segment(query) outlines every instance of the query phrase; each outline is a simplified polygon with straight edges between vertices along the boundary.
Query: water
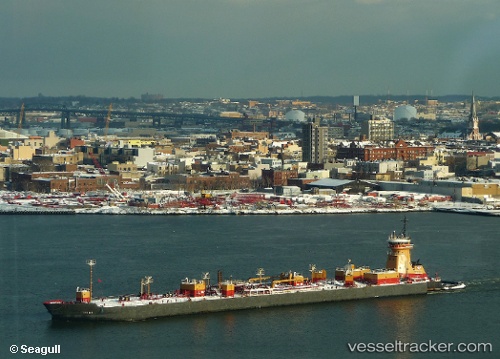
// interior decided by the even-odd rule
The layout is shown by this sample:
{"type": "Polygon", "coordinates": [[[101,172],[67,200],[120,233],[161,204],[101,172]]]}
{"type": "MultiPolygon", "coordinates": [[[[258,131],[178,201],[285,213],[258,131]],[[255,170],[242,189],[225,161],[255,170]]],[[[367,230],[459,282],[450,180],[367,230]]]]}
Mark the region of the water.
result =
{"type": "MultiPolygon", "coordinates": [[[[134,323],[97,323],[53,322],[41,303],[48,299],[73,299],[75,287],[88,285],[87,258],[97,259],[94,269],[94,295],[99,296],[139,292],[141,277],[153,275],[152,291],[160,292],[176,289],[183,277],[200,278],[202,272],[210,271],[213,279],[221,268],[225,277],[248,278],[261,266],[269,275],[291,270],[306,272],[310,263],[326,269],[331,276],[335,267],[345,264],[349,258],[357,265],[384,267],[387,235],[393,230],[401,231],[401,214],[312,215],[308,216],[107,216],[103,215],[51,216],[0,215],[0,283],[3,293],[0,300],[0,358],[9,357],[9,345],[48,346],[61,344],[60,358],[216,358],[229,356],[244,358],[328,358],[337,357],[404,358],[421,357],[429,354],[393,353],[349,353],[348,342],[393,343],[396,339],[404,342],[493,343],[493,353],[460,354],[460,357],[493,357],[499,349],[494,342],[500,327],[500,278],[498,263],[500,246],[498,218],[439,213],[409,213],[409,232],[415,243],[413,259],[420,259],[430,274],[437,272],[444,278],[463,280],[468,284],[466,291],[405,298],[390,298],[233,312],[160,319],[134,323]]],[[[434,357],[456,357],[456,353],[433,353],[434,357]]]]}

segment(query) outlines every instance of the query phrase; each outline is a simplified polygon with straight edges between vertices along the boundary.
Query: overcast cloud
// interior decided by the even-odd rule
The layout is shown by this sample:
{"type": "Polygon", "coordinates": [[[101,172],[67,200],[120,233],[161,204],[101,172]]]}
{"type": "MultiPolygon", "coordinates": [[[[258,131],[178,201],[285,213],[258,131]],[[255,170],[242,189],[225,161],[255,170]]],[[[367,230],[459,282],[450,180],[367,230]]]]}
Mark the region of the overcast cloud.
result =
{"type": "Polygon", "coordinates": [[[167,97],[246,97],[376,94],[424,94],[431,91],[435,95],[468,94],[472,91],[481,96],[500,96],[498,77],[500,58],[500,0],[169,0],[1,0],[0,5],[0,97],[34,96],[41,93],[47,96],[81,95],[111,97],[139,97],[141,93],[160,93],[167,97]]]}

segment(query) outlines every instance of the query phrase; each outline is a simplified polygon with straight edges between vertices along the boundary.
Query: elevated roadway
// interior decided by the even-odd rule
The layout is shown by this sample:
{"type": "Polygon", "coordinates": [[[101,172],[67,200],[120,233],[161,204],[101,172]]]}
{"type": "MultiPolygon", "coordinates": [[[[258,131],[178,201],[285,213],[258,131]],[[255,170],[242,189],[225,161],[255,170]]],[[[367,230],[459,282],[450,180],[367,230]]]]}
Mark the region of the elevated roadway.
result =
{"type": "MultiPolygon", "coordinates": [[[[113,117],[123,117],[132,119],[143,118],[148,118],[153,120],[153,126],[158,128],[167,123],[176,126],[182,126],[183,121],[195,121],[198,123],[228,121],[234,121],[238,119],[227,118],[203,114],[176,113],[162,112],[125,111],[121,110],[115,110],[111,113],[113,117]]],[[[24,110],[22,123],[24,123],[26,113],[35,112],[61,112],[61,129],[71,129],[71,119],[76,119],[79,115],[83,115],[91,117],[99,117],[106,118],[109,109],[85,109],[58,107],[32,107],[26,106],[24,110]]],[[[19,125],[21,110],[19,107],[18,109],[0,109],[0,114],[4,116],[7,115],[16,115],[16,125],[19,125]]]]}

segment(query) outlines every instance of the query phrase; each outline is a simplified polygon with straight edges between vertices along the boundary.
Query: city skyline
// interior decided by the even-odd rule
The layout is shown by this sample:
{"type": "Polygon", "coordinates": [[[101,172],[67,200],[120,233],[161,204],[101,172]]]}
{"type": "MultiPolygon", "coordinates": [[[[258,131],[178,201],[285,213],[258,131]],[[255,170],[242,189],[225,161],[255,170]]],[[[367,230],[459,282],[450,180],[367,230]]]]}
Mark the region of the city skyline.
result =
{"type": "Polygon", "coordinates": [[[342,1],[256,0],[169,1],[151,0],[141,1],[125,0],[87,1],[83,3],[69,3],[57,0],[34,1],[28,0],[7,0],[2,3],[0,14],[2,33],[0,48],[2,55],[0,97],[59,96],[138,97],[143,93],[158,93],[170,98],[244,98],[401,94],[427,94],[437,96],[474,93],[480,96],[499,96],[495,77],[500,49],[496,39],[500,33],[500,4],[494,0],[445,0],[441,1],[371,0],[342,1]]]}

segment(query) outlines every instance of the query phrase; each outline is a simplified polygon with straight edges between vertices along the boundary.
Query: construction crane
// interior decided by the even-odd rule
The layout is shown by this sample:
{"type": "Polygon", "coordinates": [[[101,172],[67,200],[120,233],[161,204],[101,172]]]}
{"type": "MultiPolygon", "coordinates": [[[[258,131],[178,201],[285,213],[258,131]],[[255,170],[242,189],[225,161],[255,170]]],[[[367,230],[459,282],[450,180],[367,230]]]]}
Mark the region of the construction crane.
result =
{"type": "Polygon", "coordinates": [[[23,103],[20,110],[18,125],[18,129],[17,130],[19,136],[21,134],[22,124],[23,119],[24,115],[25,106],[24,103],[23,103]]]}
{"type": "Polygon", "coordinates": [[[104,135],[105,140],[107,143],[107,136],[109,128],[110,119],[111,117],[112,107],[112,103],[110,103],[108,110],[108,111],[105,124],[104,135]]]}

